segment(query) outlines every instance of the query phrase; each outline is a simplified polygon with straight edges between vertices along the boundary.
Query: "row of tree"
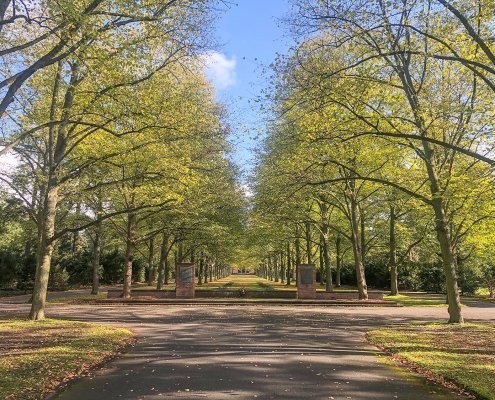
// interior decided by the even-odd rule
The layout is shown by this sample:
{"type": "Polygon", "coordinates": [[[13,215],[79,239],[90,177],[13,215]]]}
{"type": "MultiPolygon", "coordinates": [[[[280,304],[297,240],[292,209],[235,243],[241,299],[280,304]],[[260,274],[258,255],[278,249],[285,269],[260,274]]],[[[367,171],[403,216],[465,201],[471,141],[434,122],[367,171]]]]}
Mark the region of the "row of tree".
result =
{"type": "Polygon", "coordinates": [[[384,257],[390,271],[391,293],[397,294],[400,268],[404,263],[431,264],[438,260],[442,263],[451,322],[462,322],[458,277],[460,271],[469,270],[472,276],[478,275],[493,296],[494,271],[493,252],[494,197],[493,166],[494,55],[493,42],[494,4],[490,1],[397,0],[387,1],[297,0],[289,23],[299,41],[288,56],[279,59],[274,68],[276,79],[270,104],[271,120],[255,174],[255,205],[251,223],[264,239],[256,245],[266,256],[265,265],[288,266],[301,262],[301,240],[306,242],[306,262],[314,262],[318,255],[325,268],[327,289],[332,290],[332,269],[336,270],[337,282],[344,260],[353,262],[360,299],[367,299],[366,264],[384,257]]]}
{"type": "Polygon", "coordinates": [[[172,255],[177,263],[189,259],[200,264],[200,277],[211,279],[224,273],[242,224],[244,201],[238,185],[236,168],[229,160],[228,131],[223,108],[216,103],[214,91],[205,78],[200,56],[207,50],[209,28],[219,1],[148,1],[144,3],[122,0],[47,1],[43,2],[17,1],[0,1],[1,66],[3,95],[0,114],[4,137],[2,154],[16,154],[17,165],[1,176],[3,210],[18,210],[14,219],[11,215],[3,220],[4,253],[22,243],[25,268],[34,270],[31,320],[44,319],[48,284],[55,279],[53,260],[60,264],[66,256],[74,263],[80,253],[91,252],[93,293],[98,293],[102,252],[113,250],[124,254],[122,278],[125,297],[130,297],[132,281],[144,279],[132,271],[137,258],[147,258],[148,280],[160,288],[169,280],[172,255]]]}

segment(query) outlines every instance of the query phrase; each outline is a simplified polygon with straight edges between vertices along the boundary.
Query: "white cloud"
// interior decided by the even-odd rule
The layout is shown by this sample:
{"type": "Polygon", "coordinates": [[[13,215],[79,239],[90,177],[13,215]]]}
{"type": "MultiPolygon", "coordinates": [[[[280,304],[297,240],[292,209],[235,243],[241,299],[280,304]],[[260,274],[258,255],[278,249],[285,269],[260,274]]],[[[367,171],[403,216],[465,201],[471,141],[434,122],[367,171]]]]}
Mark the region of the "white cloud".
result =
{"type": "Polygon", "coordinates": [[[1,155],[0,156],[0,174],[7,174],[12,173],[15,169],[20,163],[20,161],[18,157],[12,152],[8,152],[8,153],[1,155]]]}
{"type": "Polygon", "coordinates": [[[243,193],[246,198],[250,198],[254,197],[254,193],[250,186],[245,184],[244,184],[240,186],[243,193]]]}
{"type": "Polygon", "coordinates": [[[224,54],[216,51],[212,51],[204,55],[205,71],[207,77],[215,86],[219,90],[227,88],[236,85],[236,73],[237,61],[235,56],[230,58],[224,54]]]}

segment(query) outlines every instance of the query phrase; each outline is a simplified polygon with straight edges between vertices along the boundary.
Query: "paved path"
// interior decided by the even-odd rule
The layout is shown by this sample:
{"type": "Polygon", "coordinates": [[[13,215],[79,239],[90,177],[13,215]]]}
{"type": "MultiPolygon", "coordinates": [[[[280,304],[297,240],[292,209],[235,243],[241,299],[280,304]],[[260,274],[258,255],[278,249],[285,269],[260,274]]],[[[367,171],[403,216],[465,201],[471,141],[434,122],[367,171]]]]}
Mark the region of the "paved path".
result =
{"type": "MultiPolygon", "coordinates": [[[[128,353],[99,370],[90,378],[83,378],[58,395],[56,399],[203,399],[378,399],[441,400],[462,398],[403,370],[385,363],[377,357],[376,350],[365,342],[364,333],[371,327],[421,320],[426,321],[446,319],[446,308],[342,308],[274,306],[234,306],[230,307],[206,306],[118,306],[106,307],[49,305],[48,315],[125,326],[135,330],[139,337],[139,343],[128,353]]],[[[495,321],[495,308],[471,308],[464,308],[466,318],[495,321]]],[[[28,305],[0,304],[0,313],[25,313],[28,305]]]]}

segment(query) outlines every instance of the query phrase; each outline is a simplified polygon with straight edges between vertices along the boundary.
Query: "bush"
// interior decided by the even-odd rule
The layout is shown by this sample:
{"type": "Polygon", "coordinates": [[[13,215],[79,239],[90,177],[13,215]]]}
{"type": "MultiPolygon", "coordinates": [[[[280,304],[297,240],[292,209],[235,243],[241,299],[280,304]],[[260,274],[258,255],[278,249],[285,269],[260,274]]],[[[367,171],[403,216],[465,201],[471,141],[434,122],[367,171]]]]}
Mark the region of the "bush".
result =
{"type": "Polygon", "coordinates": [[[13,251],[5,250],[0,250],[0,288],[15,288],[19,279],[19,275],[22,268],[22,260],[19,254],[13,251]]]}
{"type": "Polygon", "coordinates": [[[419,264],[418,275],[417,274],[418,284],[418,289],[423,291],[435,293],[446,293],[445,282],[445,277],[441,261],[436,262],[419,264]]]}
{"type": "Polygon", "coordinates": [[[354,286],[357,284],[355,272],[354,265],[347,264],[343,264],[341,268],[340,276],[341,278],[341,285],[345,285],[354,286]]]}
{"type": "Polygon", "coordinates": [[[420,267],[419,263],[408,262],[404,262],[398,269],[398,282],[399,290],[409,290],[414,291],[419,290],[420,285],[418,277],[418,271],[420,267]]]}
{"type": "Polygon", "coordinates": [[[495,295],[495,265],[483,265],[482,267],[483,279],[484,284],[487,288],[489,292],[489,296],[494,299],[495,295]]]}
{"type": "Polygon", "coordinates": [[[50,273],[49,284],[48,286],[50,290],[63,291],[68,290],[69,286],[69,274],[64,268],[59,265],[55,265],[52,269],[50,273]]]}
{"type": "Polygon", "coordinates": [[[125,255],[117,249],[110,252],[103,252],[101,258],[101,264],[103,268],[102,283],[109,284],[113,284],[122,282],[123,278],[125,255]]]}
{"type": "Polygon", "coordinates": [[[371,258],[367,261],[365,271],[367,284],[371,287],[383,289],[389,289],[391,284],[390,271],[388,265],[387,266],[388,260],[384,257],[374,257],[376,258],[371,258]]]}
{"type": "Polygon", "coordinates": [[[464,295],[474,295],[478,289],[482,287],[482,278],[478,271],[466,264],[461,264],[458,268],[458,282],[461,294],[464,295]]]}
{"type": "Polygon", "coordinates": [[[87,285],[91,283],[92,279],[92,264],[91,260],[92,254],[88,251],[84,251],[76,254],[69,253],[63,255],[59,261],[59,265],[68,272],[69,276],[69,286],[80,285],[87,285]]]}

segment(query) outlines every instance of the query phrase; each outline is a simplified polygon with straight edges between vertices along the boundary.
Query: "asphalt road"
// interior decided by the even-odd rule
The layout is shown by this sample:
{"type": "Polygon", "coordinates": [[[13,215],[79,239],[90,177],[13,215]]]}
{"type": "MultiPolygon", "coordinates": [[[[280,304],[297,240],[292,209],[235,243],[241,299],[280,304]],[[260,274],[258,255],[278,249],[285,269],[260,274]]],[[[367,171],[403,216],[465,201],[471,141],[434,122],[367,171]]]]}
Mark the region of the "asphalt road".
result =
{"type": "MultiPolygon", "coordinates": [[[[372,327],[419,321],[445,320],[447,316],[446,308],[396,308],[256,306],[65,306],[49,305],[47,314],[52,317],[84,320],[127,327],[135,331],[138,336],[138,344],[127,353],[96,371],[91,376],[78,380],[53,398],[74,400],[83,399],[216,399],[401,399],[418,400],[463,398],[387,362],[365,341],[364,333],[372,327]]],[[[495,308],[480,308],[470,307],[463,310],[467,319],[495,321],[495,308]]],[[[27,314],[28,304],[1,303],[0,314],[27,314]]]]}

